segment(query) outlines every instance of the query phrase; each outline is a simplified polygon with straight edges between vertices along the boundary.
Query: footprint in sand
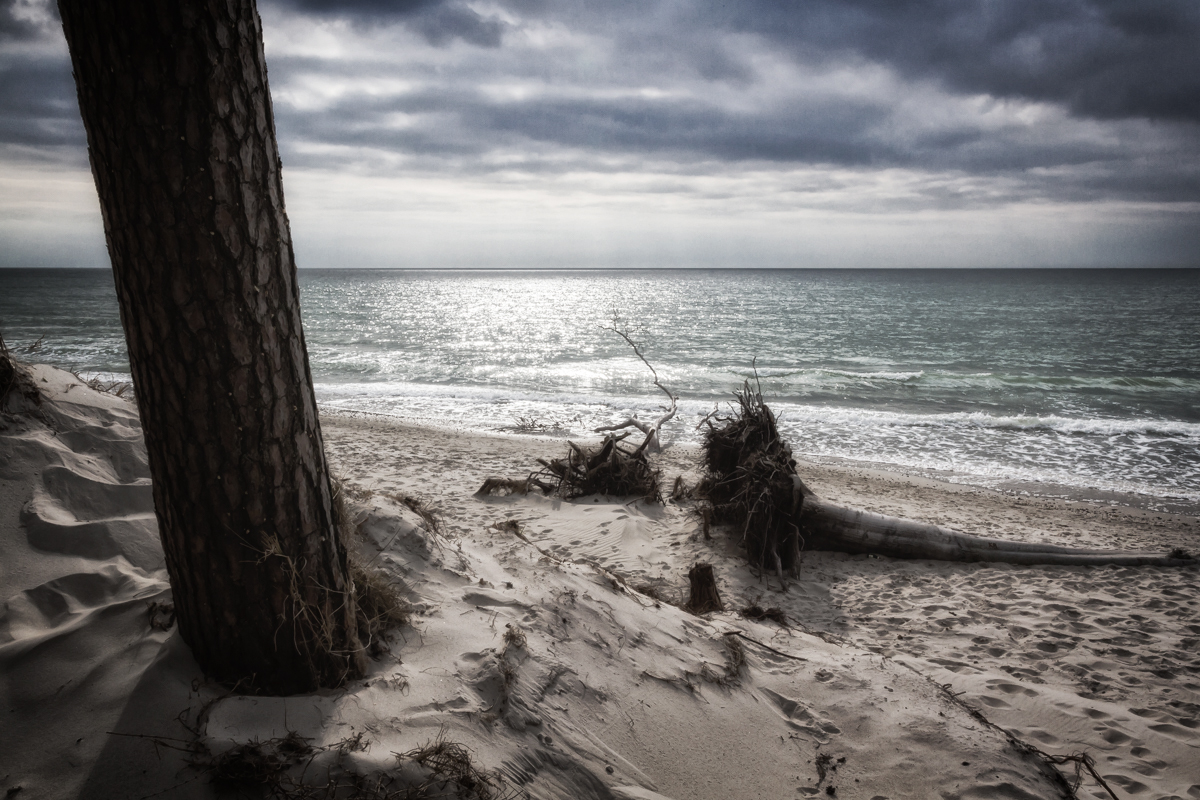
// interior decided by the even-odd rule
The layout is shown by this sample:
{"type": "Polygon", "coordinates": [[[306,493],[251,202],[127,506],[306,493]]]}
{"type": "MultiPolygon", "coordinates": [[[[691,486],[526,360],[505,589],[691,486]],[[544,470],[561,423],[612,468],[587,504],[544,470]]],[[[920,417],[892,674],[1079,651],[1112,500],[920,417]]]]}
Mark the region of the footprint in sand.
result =
{"type": "Polygon", "coordinates": [[[1007,694],[1021,694],[1032,697],[1038,696],[1038,692],[1023,686],[1003,681],[989,680],[987,684],[989,688],[996,689],[1007,694]]]}
{"type": "Polygon", "coordinates": [[[1097,728],[1097,730],[1105,730],[1101,735],[1102,739],[1112,745],[1122,745],[1128,742],[1132,741],[1132,737],[1115,728],[1110,728],[1106,730],[1102,728],[1097,728]]]}
{"type": "Polygon", "coordinates": [[[830,721],[822,718],[795,700],[784,696],[764,687],[761,692],[776,708],[780,714],[792,728],[810,735],[814,740],[823,744],[828,742],[831,736],[841,733],[840,729],[830,721]]]}

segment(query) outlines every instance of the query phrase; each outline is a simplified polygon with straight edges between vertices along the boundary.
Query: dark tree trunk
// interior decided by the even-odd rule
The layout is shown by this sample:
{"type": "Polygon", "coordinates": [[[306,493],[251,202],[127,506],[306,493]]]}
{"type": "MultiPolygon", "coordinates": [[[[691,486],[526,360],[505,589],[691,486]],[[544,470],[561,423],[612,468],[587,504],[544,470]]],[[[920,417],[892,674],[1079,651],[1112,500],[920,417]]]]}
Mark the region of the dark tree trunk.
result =
{"type": "Polygon", "coordinates": [[[203,669],[220,681],[271,693],[294,693],[337,684],[364,669],[345,548],[337,535],[329,481],[300,317],[296,274],[283,193],[259,18],[253,0],[183,0],[176,2],[60,0],[59,6],[71,55],[148,449],[156,509],[182,634],[203,669]]]}

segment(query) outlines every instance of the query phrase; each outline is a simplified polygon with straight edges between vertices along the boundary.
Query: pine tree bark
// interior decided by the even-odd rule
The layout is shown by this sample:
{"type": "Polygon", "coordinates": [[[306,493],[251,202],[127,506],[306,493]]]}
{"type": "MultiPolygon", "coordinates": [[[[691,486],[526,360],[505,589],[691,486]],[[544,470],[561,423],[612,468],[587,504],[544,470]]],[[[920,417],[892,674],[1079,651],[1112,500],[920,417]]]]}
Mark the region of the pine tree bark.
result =
{"type": "Polygon", "coordinates": [[[255,0],[182,0],[178,2],[60,0],[59,7],[71,54],[150,462],[156,511],[182,634],[204,671],[223,682],[279,695],[335,685],[364,668],[345,547],[339,539],[300,315],[296,272],[284,199],[261,31],[255,0]]]}

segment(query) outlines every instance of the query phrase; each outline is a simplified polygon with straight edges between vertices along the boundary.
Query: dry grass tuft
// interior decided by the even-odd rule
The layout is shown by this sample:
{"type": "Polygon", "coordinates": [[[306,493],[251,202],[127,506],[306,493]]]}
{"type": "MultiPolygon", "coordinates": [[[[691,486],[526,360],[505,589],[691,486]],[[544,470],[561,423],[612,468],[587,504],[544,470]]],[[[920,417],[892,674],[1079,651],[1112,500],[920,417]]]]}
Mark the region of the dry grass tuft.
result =
{"type": "Polygon", "coordinates": [[[369,745],[362,733],[325,747],[314,747],[296,732],[290,732],[285,738],[244,743],[216,756],[210,756],[201,745],[191,759],[191,766],[206,772],[222,796],[287,800],[427,800],[452,797],[463,800],[516,800],[516,791],[501,795],[503,783],[499,775],[485,772],[474,767],[468,750],[463,745],[445,740],[442,735],[419,749],[397,755],[397,769],[362,773],[347,757],[350,753],[368,751],[369,745]],[[420,770],[405,769],[407,765],[416,765],[420,770]]]}
{"type": "Polygon", "coordinates": [[[126,381],[106,379],[98,375],[87,375],[72,371],[72,374],[79,380],[81,384],[95,391],[110,394],[119,397],[127,397],[135,400],[132,382],[126,381]]]}
{"type": "Polygon", "coordinates": [[[446,740],[442,732],[435,739],[421,747],[396,756],[399,761],[412,761],[428,769],[432,774],[430,785],[422,788],[434,789],[433,783],[437,783],[440,791],[452,790],[457,798],[476,800],[501,800],[502,780],[498,774],[481,770],[474,765],[469,749],[462,744],[446,740]]]}
{"type": "Polygon", "coordinates": [[[314,753],[309,741],[293,731],[285,737],[264,742],[254,741],[239,745],[214,757],[205,765],[214,784],[225,790],[244,788],[248,786],[267,787],[281,784],[288,769],[302,759],[314,753]]]}
{"type": "Polygon", "coordinates": [[[354,540],[360,532],[354,524],[346,502],[347,495],[361,497],[367,493],[353,489],[341,477],[331,480],[333,508],[339,534],[347,550],[348,568],[354,587],[360,638],[365,639],[364,646],[372,655],[378,655],[387,650],[382,633],[406,625],[411,620],[411,607],[403,598],[398,584],[391,579],[387,573],[365,563],[354,540]]]}
{"type": "Polygon", "coordinates": [[[439,535],[443,534],[441,521],[432,505],[422,498],[394,493],[385,493],[385,497],[404,506],[420,517],[428,532],[439,535]]]}
{"type": "Polygon", "coordinates": [[[351,555],[349,565],[350,574],[354,584],[360,636],[369,638],[363,644],[372,655],[378,655],[387,649],[381,634],[408,624],[411,619],[411,607],[401,596],[396,584],[392,582],[384,572],[364,565],[359,557],[351,555]]]}

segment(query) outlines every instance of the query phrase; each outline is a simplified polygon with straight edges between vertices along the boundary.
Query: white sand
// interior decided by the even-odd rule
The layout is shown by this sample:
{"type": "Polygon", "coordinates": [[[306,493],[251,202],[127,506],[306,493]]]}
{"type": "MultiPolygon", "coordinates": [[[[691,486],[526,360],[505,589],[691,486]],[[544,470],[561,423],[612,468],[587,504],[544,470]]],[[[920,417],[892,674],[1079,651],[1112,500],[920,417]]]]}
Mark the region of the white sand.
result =
{"type": "MultiPolygon", "coordinates": [[[[779,798],[824,795],[832,785],[843,798],[1037,798],[1058,796],[1041,763],[947,698],[941,683],[1002,728],[1050,754],[1089,752],[1119,797],[1200,797],[1200,570],[1152,568],[1024,568],[810,554],[788,592],[755,577],[724,533],[708,543],[686,505],[651,506],[600,497],[567,503],[538,497],[475,498],[473,491],[490,475],[518,477],[565,445],[548,439],[479,436],[399,426],[377,419],[326,418],[324,424],[330,460],[356,492],[365,552],[405,583],[420,612],[362,680],[340,691],[284,699],[228,696],[204,679],[176,632],[151,629],[146,605],[167,598],[136,417],[125,402],[74,385],[68,374],[39,367],[50,427],[29,420],[0,431],[0,668],[0,792],[22,786],[19,797],[211,797],[215,790],[179,749],[200,741],[213,750],[294,730],[322,745],[362,733],[370,750],[352,755],[361,770],[394,766],[395,756],[441,735],[469,746],[476,762],[538,798],[779,798]],[[651,586],[667,600],[683,597],[687,569],[699,559],[714,564],[728,611],[700,618],[626,587],[651,586]],[[389,494],[422,496],[443,518],[442,536],[431,532],[389,494]],[[732,611],[752,602],[785,609],[793,627],[747,621],[732,611]],[[746,664],[726,678],[732,639],[744,646],[746,664]],[[504,648],[507,625],[521,628],[526,644],[504,648]],[[493,525],[517,520],[528,542],[493,525]],[[817,758],[833,759],[819,782],[817,758]]],[[[1198,548],[1198,520],[1123,508],[1023,498],[864,470],[807,465],[802,469],[812,488],[834,500],[1008,538],[1133,548],[1198,548]]],[[[681,471],[695,479],[695,453],[668,448],[661,461],[669,483],[681,471]]],[[[1079,796],[1108,796],[1086,777],[1079,796]]]]}

